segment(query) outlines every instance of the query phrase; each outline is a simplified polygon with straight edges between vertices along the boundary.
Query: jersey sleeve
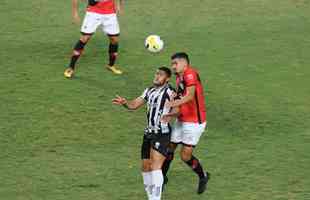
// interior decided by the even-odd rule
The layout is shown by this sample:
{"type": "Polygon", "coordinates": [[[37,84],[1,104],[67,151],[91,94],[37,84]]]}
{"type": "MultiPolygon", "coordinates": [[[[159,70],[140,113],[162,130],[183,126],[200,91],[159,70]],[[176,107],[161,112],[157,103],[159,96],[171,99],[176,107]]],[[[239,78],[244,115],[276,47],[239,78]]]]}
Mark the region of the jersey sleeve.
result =
{"type": "Polygon", "coordinates": [[[140,97],[144,99],[146,101],[148,101],[148,94],[149,88],[146,88],[143,92],[140,97]]]}
{"type": "Polygon", "coordinates": [[[188,87],[197,85],[198,81],[198,78],[196,73],[195,72],[192,72],[188,73],[184,75],[185,87],[188,87]]]}

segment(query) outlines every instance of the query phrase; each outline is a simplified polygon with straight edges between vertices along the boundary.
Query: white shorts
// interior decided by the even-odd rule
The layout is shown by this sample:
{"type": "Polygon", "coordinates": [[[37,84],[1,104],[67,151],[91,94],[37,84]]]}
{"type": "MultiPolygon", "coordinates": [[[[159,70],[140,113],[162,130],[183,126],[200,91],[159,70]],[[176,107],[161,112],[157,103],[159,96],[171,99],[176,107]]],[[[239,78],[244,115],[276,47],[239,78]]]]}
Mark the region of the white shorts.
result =
{"type": "Polygon", "coordinates": [[[176,143],[181,143],[194,146],[198,144],[200,137],[204,131],[206,127],[206,122],[202,124],[197,123],[183,122],[176,121],[174,126],[172,127],[171,142],[176,143]]]}
{"type": "Polygon", "coordinates": [[[86,12],[81,29],[82,34],[83,33],[90,34],[94,33],[99,26],[101,26],[103,32],[107,34],[108,35],[118,35],[120,32],[119,24],[118,22],[117,15],[115,14],[101,14],[90,12],[86,12]]]}

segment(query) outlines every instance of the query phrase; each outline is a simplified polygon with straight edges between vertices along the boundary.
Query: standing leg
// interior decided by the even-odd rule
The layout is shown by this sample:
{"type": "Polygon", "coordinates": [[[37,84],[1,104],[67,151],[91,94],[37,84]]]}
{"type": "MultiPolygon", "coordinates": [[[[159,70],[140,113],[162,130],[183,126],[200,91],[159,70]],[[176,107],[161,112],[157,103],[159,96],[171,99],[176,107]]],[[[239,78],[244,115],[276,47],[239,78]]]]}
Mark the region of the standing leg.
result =
{"type": "Polygon", "coordinates": [[[108,63],[107,68],[113,72],[115,74],[122,74],[122,71],[115,66],[115,63],[118,55],[119,39],[118,34],[116,35],[109,35],[109,39],[110,41],[108,53],[109,53],[109,65],[108,63]]]}
{"type": "Polygon", "coordinates": [[[174,158],[174,153],[177,146],[177,144],[172,142],[170,142],[168,152],[168,154],[164,162],[162,167],[162,171],[164,178],[164,184],[167,184],[168,181],[167,174],[170,167],[170,165],[174,158]]]}
{"type": "Polygon", "coordinates": [[[150,157],[151,157],[152,183],[153,188],[152,193],[152,200],[160,200],[161,198],[162,189],[163,181],[163,176],[161,168],[163,163],[165,159],[165,156],[160,153],[152,148],[151,151],[150,157]]]}
{"type": "Polygon", "coordinates": [[[70,63],[68,67],[65,71],[64,73],[65,77],[70,78],[74,75],[75,67],[77,62],[81,55],[83,51],[85,46],[90,39],[93,33],[95,33],[95,32],[97,28],[100,24],[100,21],[97,19],[102,16],[98,15],[100,14],[86,12],[86,14],[84,18],[83,23],[81,27],[81,31],[82,35],[79,40],[74,47],[70,63]]]}
{"type": "Polygon", "coordinates": [[[118,45],[119,47],[118,43],[119,39],[117,35],[113,36],[109,36],[110,41],[109,48],[109,52],[108,50],[109,56],[109,66],[114,66],[115,63],[118,55],[118,45]]]}
{"type": "Polygon", "coordinates": [[[142,168],[142,174],[144,186],[145,191],[149,200],[152,200],[151,191],[152,193],[152,180],[151,165],[150,154],[150,150],[151,146],[150,139],[145,136],[147,135],[143,135],[143,140],[141,148],[141,152],[142,168]]]}
{"type": "Polygon", "coordinates": [[[142,174],[144,186],[145,191],[149,200],[151,200],[151,194],[152,178],[151,167],[151,163],[150,159],[143,159],[142,162],[142,174]]]}
{"type": "Polygon", "coordinates": [[[91,34],[83,34],[80,38],[79,40],[74,47],[72,54],[71,59],[69,66],[64,73],[65,77],[70,78],[73,76],[76,64],[81,55],[83,51],[85,46],[90,39],[91,38],[91,34]]]}
{"type": "Polygon", "coordinates": [[[203,193],[206,189],[208,180],[209,180],[210,176],[207,172],[206,175],[201,164],[198,159],[194,156],[192,155],[193,151],[193,146],[184,144],[182,147],[181,152],[181,159],[197,174],[199,178],[198,193],[199,194],[203,193]]]}

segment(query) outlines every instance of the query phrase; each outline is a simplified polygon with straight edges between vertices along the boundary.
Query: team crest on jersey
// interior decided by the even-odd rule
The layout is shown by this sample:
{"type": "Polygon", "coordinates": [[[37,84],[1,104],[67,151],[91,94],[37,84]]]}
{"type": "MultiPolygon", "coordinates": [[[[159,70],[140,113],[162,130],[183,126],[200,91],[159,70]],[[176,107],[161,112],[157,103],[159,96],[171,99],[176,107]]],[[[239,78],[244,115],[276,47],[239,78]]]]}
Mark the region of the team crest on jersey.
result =
{"type": "Polygon", "coordinates": [[[189,74],[186,76],[188,80],[193,80],[194,78],[193,74],[189,74]]]}

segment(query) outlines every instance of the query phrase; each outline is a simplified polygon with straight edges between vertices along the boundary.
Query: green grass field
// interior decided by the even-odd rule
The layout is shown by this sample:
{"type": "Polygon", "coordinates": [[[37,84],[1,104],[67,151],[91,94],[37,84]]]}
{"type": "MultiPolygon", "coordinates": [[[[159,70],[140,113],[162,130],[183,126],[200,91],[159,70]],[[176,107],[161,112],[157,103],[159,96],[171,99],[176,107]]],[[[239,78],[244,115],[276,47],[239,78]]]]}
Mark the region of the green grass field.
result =
{"type": "MultiPolygon", "coordinates": [[[[200,158],[203,164],[212,174],[208,192],[199,197],[196,193],[197,177],[178,159],[174,161],[169,175],[170,181],[163,196],[167,200],[207,199],[212,200],[310,200],[310,53],[310,2],[306,0],[212,0],[146,1],[140,0],[126,1],[125,13],[120,18],[122,32],[119,64],[125,71],[124,76],[115,76],[103,68],[107,58],[107,39],[101,32],[97,33],[87,47],[84,55],[79,63],[76,77],[69,81],[62,76],[68,62],[72,47],[79,37],[79,26],[71,24],[71,1],[52,1],[46,0],[16,1],[2,0],[0,11],[1,32],[0,45],[0,200],[135,200],[146,199],[140,174],[140,148],[145,120],[144,109],[134,113],[111,105],[111,100],[116,93],[131,98],[140,95],[144,88],[150,86],[155,68],[160,65],[169,65],[169,56],[176,51],[186,51],[190,54],[193,65],[198,68],[208,93],[207,99],[209,130],[202,138],[195,154],[200,158]],[[150,54],[143,47],[144,38],[151,33],[160,34],[167,45],[161,54],[150,54]]],[[[85,5],[81,5],[81,15],[85,5]]]]}

